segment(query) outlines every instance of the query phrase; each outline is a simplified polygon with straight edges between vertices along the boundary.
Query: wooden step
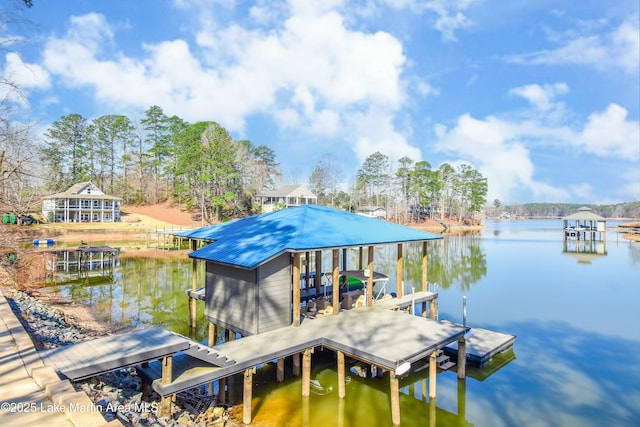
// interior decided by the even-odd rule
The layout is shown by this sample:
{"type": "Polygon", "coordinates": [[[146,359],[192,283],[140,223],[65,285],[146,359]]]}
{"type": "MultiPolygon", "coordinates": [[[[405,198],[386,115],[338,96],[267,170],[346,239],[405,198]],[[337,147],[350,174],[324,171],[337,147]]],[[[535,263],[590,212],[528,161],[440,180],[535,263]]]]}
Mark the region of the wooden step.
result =
{"type": "Polygon", "coordinates": [[[446,362],[438,365],[439,369],[443,370],[447,370],[455,366],[455,363],[451,362],[452,361],[448,361],[446,362]]]}

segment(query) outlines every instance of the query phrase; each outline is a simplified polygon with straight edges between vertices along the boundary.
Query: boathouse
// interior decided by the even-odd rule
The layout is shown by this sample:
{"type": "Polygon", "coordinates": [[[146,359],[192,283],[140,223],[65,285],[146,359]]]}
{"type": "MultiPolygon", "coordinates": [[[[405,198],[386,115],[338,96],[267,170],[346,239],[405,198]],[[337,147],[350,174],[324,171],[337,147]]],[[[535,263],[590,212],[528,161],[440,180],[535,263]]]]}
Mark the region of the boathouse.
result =
{"type": "MultiPolygon", "coordinates": [[[[301,280],[309,276],[309,253],[315,253],[315,278],[327,273],[329,282],[338,283],[341,271],[347,270],[348,250],[357,250],[361,260],[364,247],[368,250],[367,271],[374,271],[374,246],[398,244],[399,275],[394,292],[402,297],[402,242],[423,242],[424,271],[422,288],[426,291],[426,241],[443,238],[442,236],[318,205],[306,205],[298,207],[255,216],[203,228],[182,234],[185,238],[212,242],[206,246],[189,254],[192,259],[206,261],[205,293],[205,315],[208,321],[244,336],[263,333],[300,323],[301,280]],[[322,251],[332,251],[333,265],[331,271],[322,271],[322,251]]],[[[368,306],[372,304],[374,274],[369,274],[365,291],[368,306]]],[[[328,297],[336,314],[339,310],[340,296],[336,285],[328,297]]],[[[320,292],[320,280],[315,280],[314,287],[320,292]]],[[[355,265],[353,269],[360,269],[363,265],[355,265]]]]}
{"type": "Polygon", "coordinates": [[[57,222],[116,222],[120,220],[120,198],[108,195],[91,182],[84,182],[75,184],[65,191],[61,193],[54,194],[44,198],[42,202],[42,214],[48,221],[57,222]]]}
{"type": "Polygon", "coordinates": [[[590,207],[582,206],[576,213],[563,218],[563,236],[564,240],[574,239],[577,240],[597,240],[606,241],[606,219],[594,213],[590,207]]]}

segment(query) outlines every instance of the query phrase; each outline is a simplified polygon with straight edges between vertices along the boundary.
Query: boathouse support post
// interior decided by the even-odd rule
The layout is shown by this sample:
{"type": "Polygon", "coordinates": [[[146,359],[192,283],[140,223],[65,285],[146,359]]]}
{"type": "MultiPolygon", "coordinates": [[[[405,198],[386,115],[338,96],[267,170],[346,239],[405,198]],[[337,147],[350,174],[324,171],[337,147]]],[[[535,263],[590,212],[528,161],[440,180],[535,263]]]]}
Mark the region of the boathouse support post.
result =
{"type": "Polygon", "coordinates": [[[316,294],[319,294],[321,292],[322,266],[322,251],[315,251],[315,278],[314,282],[316,291],[316,294]]]}
{"type": "Polygon", "coordinates": [[[300,253],[297,252],[293,254],[293,326],[297,327],[300,326],[300,261],[300,253]]]}
{"type": "Polygon", "coordinates": [[[437,364],[437,352],[439,351],[434,351],[429,358],[429,399],[436,399],[436,386],[437,364]]]}
{"type": "MultiPolygon", "coordinates": [[[[191,328],[196,328],[196,304],[197,300],[190,296],[189,299],[189,319],[191,328]]],[[[192,290],[194,293],[197,289],[198,278],[197,277],[197,261],[194,257],[192,260],[192,290]]],[[[196,250],[196,240],[190,240],[192,252],[196,250]]]]}
{"type": "Polygon", "coordinates": [[[243,423],[247,425],[251,424],[252,418],[252,398],[253,376],[255,368],[244,370],[243,400],[243,423]]]}
{"type": "Polygon", "coordinates": [[[428,260],[428,256],[427,243],[425,240],[422,244],[422,251],[423,255],[422,260],[422,278],[421,283],[422,287],[422,291],[425,292],[427,291],[427,278],[428,260]]]}
{"type": "Polygon", "coordinates": [[[220,379],[219,378],[218,397],[218,403],[221,404],[226,404],[227,400],[226,397],[226,392],[227,378],[225,377],[220,379]]]}
{"type": "Polygon", "coordinates": [[[338,395],[339,399],[344,399],[346,395],[346,387],[345,364],[345,356],[343,352],[337,350],[337,357],[338,391],[338,395]]]}
{"type": "Polygon", "coordinates": [[[373,287],[374,265],[374,247],[369,245],[368,250],[368,264],[369,276],[367,282],[367,300],[366,305],[369,307],[373,305],[373,287]]]}
{"type": "Polygon", "coordinates": [[[466,376],[466,340],[463,335],[458,341],[457,367],[457,373],[458,379],[464,379],[466,376]]]}
{"type": "Polygon", "coordinates": [[[347,248],[343,248],[342,251],[342,270],[345,271],[347,270],[348,266],[348,255],[347,248]]]}
{"type": "MultiPolygon", "coordinates": [[[[216,339],[217,334],[216,333],[217,331],[215,323],[209,322],[208,329],[208,336],[207,345],[211,347],[215,345],[216,339]]],[[[213,395],[214,389],[214,384],[215,383],[211,382],[208,385],[208,391],[209,395],[213,395]]]]}
{"type": "Polygon", "coordinates": [[[397,261],[396,294],[398,298],[403,297],[403,244],[398,242],[397,249],[397,261]]]}
{"type": "Polygon", "coordinates": [[[281,384],[284,380],[285,368],[285,360],[284,358],[280,358],[278,359],[277,360],[277,382],[281,384]]]}
{"type": "MultiPolygon", "coordinates": [[[[162,372],[161,383],[164,385],[170,384],[172,380],[172,356],[166,356],[162,358],[162,372]]],[[[161,415],[169,417],[171,416],[171,403],[174,396],[164,396],[161,398],[160,411],[161,415]]]]}
{"type": "Polygon", "coordinates": [[[339,315],[339,253],[339,249],[333,249],[332,254],[332,265],[333,269],[332,276],[332,306],[334,315],[339,315]]]}
{"type": "Polygon", "coordinates": [[[395,426],[400,425],[400,406],[399,385],[399,381],[395,374],[395,370],[390,370],[390,392],[391,408],[392,424],[395,426]]]}
{"type": "Polygon", "coordinates": [[[300,353],[296,353],[292,355],[293,375],[296,377],[300,376],[301,372],[301,358],[300,353]]]}
{"type": "Polygon", "coordinates": [[[310,253],[308,250],[305,254],[304,270],[305,272],[305,290],[308,290],[310,287],[310,253]]]}
{"type": "Polygon", "coordinates": [[[311,355],[313,352],[313,347],[308,349],[304,350],[303,354],[302,369],[302,396],[307,398],[310,394],[310,384],[311,362],[311,355]]]}

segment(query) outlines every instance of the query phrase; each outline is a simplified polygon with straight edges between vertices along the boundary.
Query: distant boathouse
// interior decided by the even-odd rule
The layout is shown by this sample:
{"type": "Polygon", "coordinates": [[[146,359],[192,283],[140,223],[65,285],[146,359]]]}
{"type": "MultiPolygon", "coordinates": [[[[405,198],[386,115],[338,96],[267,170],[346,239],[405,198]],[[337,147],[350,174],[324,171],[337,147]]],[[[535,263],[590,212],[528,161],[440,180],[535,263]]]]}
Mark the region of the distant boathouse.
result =
{"type": "Polygon", "coordinates": [[[568,240],[572,239],[579,240],[595,240],[606,241],[606,219],[594,213],[590,207],[583,206],[574,214],[563,218],[563,236],[564,240],[568,240]]]}

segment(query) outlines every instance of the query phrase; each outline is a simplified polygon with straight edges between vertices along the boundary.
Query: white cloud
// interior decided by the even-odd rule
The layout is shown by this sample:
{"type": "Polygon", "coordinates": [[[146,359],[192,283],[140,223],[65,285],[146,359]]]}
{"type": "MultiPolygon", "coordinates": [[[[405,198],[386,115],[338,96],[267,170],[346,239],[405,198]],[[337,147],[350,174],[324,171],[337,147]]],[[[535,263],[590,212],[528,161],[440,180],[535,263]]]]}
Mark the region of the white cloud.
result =
{"type": "Polygon", "coordinates": [[[306,7],[304,2],[295,2],[294,11],[301,11],[300,15],[291,15],[280,29],[268,32],[242,28],[234,25],[216,30],[214,37],[206,29],[199,33],[200,56],[206,57],[206,64],[198,59],[185,40],[174,40],[146,46],[148,56],[140,60],[122,55],[102,60],[98,46],[102,39],[108,43],[113,33],[102,15],[93,14],[72,18],[67,34],[61,38],[50,38],[45,49],[45,66],[69,86],[93,86],[100,101],[119,106],[126,105],[141,107],[157,104],[190,120],[215,118],[234,130],[241,130],[247,115],[267,111],[274,112],[279,108],[302,108],[301,116],[311,118],[310,112],[316,110],[340,110],[371,104],[386,105],[390,114],[402,104],[404,97],[400,81],[405,60],[400,42],[385,32],[368,33],[347,29],[339,13],[306,7]],[[308,103],[301,103],[295,88],[305,88],[308,103]],[[308,101],[315,105],[316,109],[309,109],[308,101]]]}
{"type": "Polygon", "coordinates": [[[515,124],[493,117],[489,117],[484,120],[478,120],[466,114],[459,118],[455,126],[449,129],[442,125],[437,125],[435,129],[438,140],[436,146],[438,150],[454,154],[475,164],[481,173],[488,179],[489,187],[488,200],[498,199],[505,200],[517,200],[516,189],[525,188],[540,198],[548,200],[557,200],[567,196],[565,191],[534,180],[535,169],[529,151],[525,146],[522,130],[515,124]]]}
{"type": "Polygon", "coordinates": [[[413,159],[422,159],[420,149],[407,144],[405,136],[398,132],[393,125],[392,119],[386,110],[373,108],[365,112],[350,114],[348,120],[354,124],[353,134],[349,136],[356,141],[354,151],[357,156],[359,161],[363,161],[370,155],[378,151],[388,156],[394,160],[407,156],[413,159]]]}
{"type": "Polygon", "coordinates": [[[568,93],[569,89],[565,83],[558,83],[554,84],[543,84],[545,85],[534,84],[517,87],[512,89],[509,93],[520,96],[528,101],[538,109],[543,111],[547,111],[553,108],[555,104],[553,101],[556,96],[568,93]]]}
{"type": "Polygon", "coordinates": [[[415,13],[421,13],[429,12],[435,14],[435,19],[433,22],[433,28],[441,33],[443,39],[447,41],[457,41],[455,34],[458,30],[469,28],[474,23],[465,15],[465,11],[478,0],[431,0],[427,1],[421,0],[383,0],[383,3],[395,9],[408,9],[415,13]]]}
{"type": "Polygon", "coordinates": [[[565,33],[562,37],[554,36],[561,45],[554,49],[547,49],[525,54],[510,56],[509,60],[520,63],[545,64],[549,65],[568,64],[575,64],[591,66],[600,69],[618,68],[628,73],[638,73],[640,66],[640,28],[637,22],[628,21],[622,23],[610,32],[602,34],[583,33],[577,34],[572,30],[565,33]]]}
{"type": "Polygon", "coordinates": [[[614,103],[609,105],[605,111],[601,113],[593,113],[589,115],[587,122],[582,130],[573,141],[573,144],[583,149],[587,152],[606,157],[617,157],[636,160],[640,158],[640,122],[627,120],[627,110],[620,106],[614,103]]]}
{"type": "Polygon", "coordinates": [[[49,74],[44,68],[37,64],[25,63],[16,53],[10,52],[5,55],[5,66],[0,72],[0,99],[5,100],[9,100],[25,107],[29,105],[22,93],[27,92],[31,89],[45,89],[50,87],[51,83],[49,74]]]}
{"type": "MultiPolygon", "coordinates": [[[[637,160],[640,156],[640,122],[627,120],[627,111],[618,105],[612,103],[605,111],[591,113],[584,123],[571,127],[544,119],[544,114],[539,120],[521,119],[517,117],[501,118],[490,116],[484,119],[476,119],[467,114],[460,116],[453,127],[448,128],[441,124],[434,127],[437,138],[436,149],[473,162],[490,183],[488,199],[517,200],[517,192],[528,191],[537,199],[552,201],[567,201],[569,197],[587,199],[593,196],[587,183],[565,184],[567,188],[554,187],[545,182],[536,173],[529,146],[548,148],[553,145],[573,154],[589,153],[606,158],[617,158],[629,161],[637,160]]],[[[538,108],[549,108],[549,114],[554,115],[550,96],[565,90],[563,86],[546,88],[537,84],[514,89],[513,93],[517,93],[530,100],[538,108]]],[[[561,150],[556,156],[565,155],[561,150]]]]}

